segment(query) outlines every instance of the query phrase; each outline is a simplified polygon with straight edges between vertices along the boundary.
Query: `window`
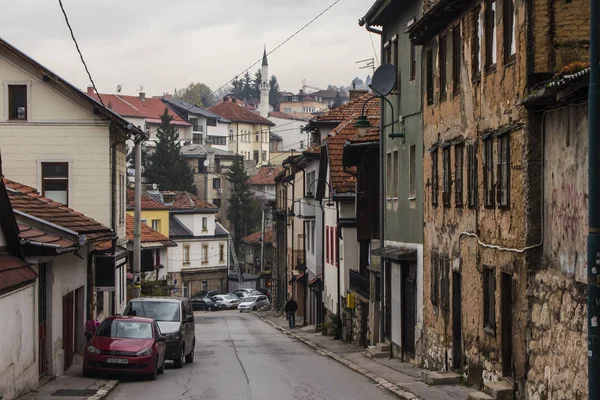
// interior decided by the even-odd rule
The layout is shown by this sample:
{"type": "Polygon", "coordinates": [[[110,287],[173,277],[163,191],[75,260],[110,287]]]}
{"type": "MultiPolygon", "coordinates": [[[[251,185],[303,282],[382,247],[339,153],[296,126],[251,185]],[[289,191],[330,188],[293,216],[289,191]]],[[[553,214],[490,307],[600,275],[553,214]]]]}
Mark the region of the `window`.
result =
{"type": "Polygon", "coordinates": [[[198,161],[198,173],[201,174],[207,173],[207,169],[205,165],[204,164],[206,160],[207,159],[201,158],[199,158],[198,161]]]}
{"type": "Polygon", "coordinates": [[[27,85],[8,85],[8,98],[9,112],[8,116],[10,120],[27,120],[28,116],[27,109],[27,85]]]}
{"type": "Polygon", "coordinates": [[[202,247],[202,263],[208,263],[208,244],[203,244],[202,247]]]}
{"type": "Polygon", "coordinates": [[[442,36],[439,40],[439,49],[438,47],[439,55],[439,67],[440,99],[441,101],[445,100],[447,91],[446,92],[447,86],[447,50],[446,52],[447,44],[447,36],[442,36]]]}
{"type": "Polygon", "coordinates": [[[484,267],[483,272],[484,318],[484,331],[489,334],[495,334],[495,292],[496,288],[495,269],[488,267],[484,267]]]}
{"type": "Polygon", "coordinates": [[[306,183],[306,188],[305,190],[306,196],[313,196],[313,192],[311,191],[314,187],[314,184],[316,171],[311,171],[306,174],[306,180],[305,185],[306,183]]]}
{"type": "Polygon", "coordinates": [[[399,52],[398,41],[397,36],[393,41],[393,53],[392,57],[394,57],[391,63],[392,64],[396,66],[398,66],[399,58],[399,52]]]}
{"type": "Polygon", "coordinates": [[[484,139],[484,163],[483,167],[484,171],[484,205],[487,207],[494,207],[494,190],[493,167],[493,142],[491,138],[484,139]]]}
{"type": "Polygon", "coordinates": [[[453,94],[460,94],[460,80],[462,57],[462,46],[460,25],[458,25],[453,28],[452,33],[452,43],[453,47],[452,54],[452,61],[453,67],[452,71],[453,77],[453,94]]]}
{"type": "Polygon", "coordinates": [[[202,217],[202,231],[207,231],[208,227],[207,229],[207,217],[202,217]]]}
{"type": "Polygon", "coordinates": [[[120,223],[124,223],[126,218],[125,214],[126,206],[125,208],[126,198],[126,191],[125,176],[124,174],[120,174],[119,185],[119,215],[120,223]]]}
{"type": "Polygon", "coordinates": [[[411,42],[410,49],[410,80],[415,80],[416,78],[416,71],[417,67],[416,52],[415,45],[411,42]]]}
{"type": "Polygon", "coordinates": [[[481,71],[481,48],[482,36],[481,15],[481,11],[479,7],[473,11],[472,19],[473,17],[472,46],[472,57],[473,75],[473,79],[477,79],[480,75],[481,71]]]}
{"type": "Polygon", "coordinates": [[[497,182],[498,194],[497,192],[498,200],[498,205],[502,207],[508,207],[510,204],[510,138],[509,134],[504,134],[498,137],[498,175],[497,182]]]}
{"type": "Polygon", "coordinates": [[[443,174],[443,182],[442,193],[443,203],[444,207],[450,207],[451,197],[451,167],[450,146],[446,146],[448,147],[443,148],[442,153],[443,158],[442,162],[443,174]]]}
{"type": "Polygon", "coordinates": [[[389,40],[384,46],[385,48],[385,56],[386,63],[392,64],[392,51],[389,40]]]}
{"type": "Polygon", "coordinates": [[[219,178],[213,178],[213,189],[221,189],[221,179],[219,178]]]}
{"type": "Polygon", "coordinates": [[[188,244],[184,244],[183,249],[183,263],[186,264],[190,264],[190,245],[188,244]]]}
{"type": "Polygon", "coordinates": [[[393,195],[396,199],[397,198],[399,193],[398,189],[399,183],[399,154],[398,150],[394,150],[393,155],[393,169],[392,173],[393,181],[393,195]]]}
{"type": "Polygon", "coordinates": [[[434,79],[433,72],[433,52],[432,48],[428,48],[426,54],[426,74],[427,72],[426,81],[427,104],[433,104],[433,77],[434,79]]]}
{"type": "Polygon", "coordinates": [[[315,233],[315,222],[313,221],[312,220],[310,229],[311,233],[311,246],[312,252],[314,255],[315,251],[315,240],[316,242],[315,233]]]}
{"type": "Polygon", "coordinates": [[[41,162],[42,188],[42,196],[63,204],[68,205],[68,200],[69,178],[68,180],[69,167],[67,162],[41,162]]]}
{"type": "Polygon", "coordinates": [[[211,141],[212,144],[216,145],[220,145],[224,146],[227,145],[227,138],[223,136],[208,136],[211,141]]]}
{"type": "Polygon", "coordinates": [[[284,108],[284,111],[282,112],[287,113],[291,114],[292,113],[292,109],[290,108],[284,108]]]}
{"type": "Polygon", "coordinates": [[[216,127],[217,125],[217,120],[215,119],[207,119],[206,121],[206,125],[209,126],[211,126],[216,127]]]}
{"type": "Polygon", "coordinates": [[[259,133],[255,133],[255,142],[259,142],[259,133]]]}
{"type": "Polygon", "coordinates": [[[431,289],[430,297],[432,305],[438,306],[439,288],[439,257],[437,253],[433,252],[431,254],[431,260],[430,283],[430,291],[431,289]]]}
{"type": "Polygon", "coordinates": [[[437,207],[438,203],[438,193],[439,189],[438,187],[439,183],[438,162],[438,152],[437,148],[431,153],[432,161],[432,205],[437,207]]]}
{"type": "Polygon", "coordinates": [[[155,231],[160,231],[161,226],[160,222],[162,221],[155,219],[153,219],[151,223],[152,225],[152,229],[157,230],[155,231]]]}
{"type": "Polygon", "coordinates": [[[203,135],[200,133],[193,133],[192,138],[192,143],[195,144],[202,144],[203,141],[202,138],[203,135]]]}
{"type": "Polygon", "coordinates": [[[440,257],[440,266],[439,270],[440,274],[440,305],[442,310],[447,311],[449,310],[450,288],[449,282],[450,272],[450,265],[449,258],[446,254],[440,257]]]}
{"type": "Polygon", "coordinates": [[[268,161],[267,158],[267,152],[268,151],[264,150],[262,152],[262,160],[263,162],[267,162],[268,161]]]}
{"type": "Polygon", "coordinates": [[[225,247],[223,243],[220,243],[219,246],[219,259],[222,263],[224,260],[224,251],[225,247]]]}
{"type": "Polygon", "coordinates": [[[488,0],[486,6],[486,70],[488,71],[493,70],[496,64],[496,60],[497,56],[496,51],[496,6],[496,0],[488,0]]]}
{"type": "Polygon", "coordinates": [[[455,176],[454,180],[455,188],[455,205],[458,207],[462,207],[463,203],[463,176],[464,154],[464,144],[460,144],[455,146],[455,176]]]}
{"type": "Polygon", "coordinates": [[[213,199],[212,202],[212,204],[219,208],[221,207],[221,199],[213,199]]]}
{"type": "Polygon", "coordinates": [[[234,131],[231,129],[230,128],[229,135],[230,141],[233,141],[234,137],[234,131]]]}
{"type": "Polygon", "coordinates": [[[259,152],[258,150],[254,150],[253,153],[253,159],[254,161],[259,162],[259,152]]]}
{"type": "Polygon", "coordinates": [[[416,146],[411,144],[409,151],[409,198],[416,198],[416,146]]]}
{"type": "Polygon", "coordinates": [[[504,5],[503,16],[504,42],[503,41],[504,49],[504,60],[506,64],[514,60],[516,56],[515,27],[514,24],[514,0],[503,0],[503,7],[504,5]]]}
{"type": "Polygon", "coordinates": [[[189,120],[192,125],[192,131],[197,132],[199,131],[198,127],[198,119],[196,118],[190,118],[189,120]]]}
{"type": "Polygon", "coordinates": [[[207,280],[203,280],[201,283],[201,290],[205,292],[208,290],[208,282],[207,280]]]}
{"type": "Polygon", "coordinates": [[[471,208],[475,208],[477,201],[477,141],[468,145],[467,150],[467,179],[468,201],[468,206],[471,208]]]}
{"type": "Polygon", "coordinates": [[[292,101],[298,101],[298,96],[292,96],[292,101]]]}

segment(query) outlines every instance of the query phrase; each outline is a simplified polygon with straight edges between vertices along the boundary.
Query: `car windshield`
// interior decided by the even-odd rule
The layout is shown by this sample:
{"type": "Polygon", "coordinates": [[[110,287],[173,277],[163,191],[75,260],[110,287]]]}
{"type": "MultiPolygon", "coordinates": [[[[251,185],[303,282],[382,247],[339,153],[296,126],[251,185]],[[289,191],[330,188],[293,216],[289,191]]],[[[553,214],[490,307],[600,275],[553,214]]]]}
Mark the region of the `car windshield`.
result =
{"type": "Polygon", "coordinates": [[[152,332],[152,324],[145,322],[139,322],[120,320],[105,320],[100,326],[96,332],[96,336],[116,338],[145,339],[150,339],[153,337],[152,332]]]}
{"type": "Polygon", "coordinates": [[[252,297],[247,297],[245,300],[245,302],[254,302],[258,299],[257,298],[256,296],[250,296],[252,297]]]}
{"type": "Polygon", "coordinates": [[[232,300],[234,299],[238,299],[238,297],[234,295],[226,295],[225,298],[228,299],[232,300]]]}
{"type": "Polygon", "coordinates": [[[154,319],[157,321],[172,322],[176,322],[180,321],[179,304],[174,302],[146,301],[135,301],[131,303],[126,314],[140,316],[154,319]]]}

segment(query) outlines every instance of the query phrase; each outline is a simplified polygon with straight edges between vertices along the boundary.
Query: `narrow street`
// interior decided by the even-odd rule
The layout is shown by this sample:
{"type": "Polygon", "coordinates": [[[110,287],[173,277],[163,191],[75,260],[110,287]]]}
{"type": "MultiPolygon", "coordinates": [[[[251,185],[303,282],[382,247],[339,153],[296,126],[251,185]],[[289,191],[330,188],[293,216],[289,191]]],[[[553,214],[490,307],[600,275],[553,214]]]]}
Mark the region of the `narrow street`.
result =
{"type": "Polygon", "coordinates": [[[375,386],[372,381],[317,353],[303,344],[281,333],[252,314],[240,314],[236,310],[210,313],[196,313],[196,333],[197,343],[194,363],[177,370],[168,364],[165,373],[154,382],[139,380],[122,381],[108,399],[121,400],[136,398],[151,399],[197,399],[228,400],[239,399],[258,400],[311,399],[344,400],[361,398],[374,399],[392,399],[396,397],[375,386]]]}

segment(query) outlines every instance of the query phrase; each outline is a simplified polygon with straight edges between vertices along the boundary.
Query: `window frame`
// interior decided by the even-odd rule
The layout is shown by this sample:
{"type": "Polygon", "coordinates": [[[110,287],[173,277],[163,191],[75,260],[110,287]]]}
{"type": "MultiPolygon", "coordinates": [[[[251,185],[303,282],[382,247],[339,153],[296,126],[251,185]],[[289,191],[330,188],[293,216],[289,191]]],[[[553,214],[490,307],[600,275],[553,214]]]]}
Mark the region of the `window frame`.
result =
{"type": "Polygon", "coordinates": [[[30,82],[6,82],[6,120],[11,122],[20,121],[25,121],[25,122],[30,120],[30,113],[29,106],[31,102],[30,95],[30,82]],[[10,89],[14,87],[25,87],[25,118],[12,118],[11,115],[12,102],[13,102],[10,89]]]}
{"type": "Polygon", "coordinates": [[[439,281],[440,257],[437,252],[431,252],[430,257],[430,300],[435,309],[439,306],[439,281]]]}
{"type": "Polygon", "coordinates": [[[439,179],[438,160],[439,156],[438,151],[438,147],[431,152],[432,166],[432,206],[436,207],[440,204],[438,202],[439,190],[439,179]]]}
{"type": "Polygon", "coordinates": [[[484,146],[483,169],[484,203],[485,208],[492,208],[495,206],[494,173],[494,160],[493,137],[488,137],[483,140],[484,146]]]}
{"type": "Polygon", "coordinates": [[[442,199],[444,208],[449,208],[451,205],[452,175],[451,172],[451,154],[450,152],[451,148],[448,144],[448,146],[442,148],[442,199]]]}
{"type": "Polygon", "coordinates": [[[510,177],[511,173],[510,156],[510,133],[505,133],[497,137],[497,158],[498,162],[497,169],[497,203],[500,208],[510,208],[510,177]]]}
{"type": "Polygon", "coordinates": [[[462,59],[462,44],[461,27],[460,23],[453,27],[452,32],[452,64],[453,94],[456,95],[460,94],[460,79],[462,59]]]}
{"type": "Polygon", "coordinates": [[[479,6],[473,10],[472,15],[472,46],[471,44],[472,50],[472,78],[474,81],[480,79],[481,75],[482,59],[482,45],[483,37],[481,11],[481,7],[479,6]]]}
{"type": "Polygon", "coordinates": [[[160,219],[152,219],[151,221],[151,225],[152,229],[156,231],[160,231],[160,219]],[[155,228],[155,224],[156,222],[156,226],[155,228]]]}
{"type": "Polygon", "coordinates": [[[202,232],[207,232],[208,230],[208,217],[202,217],[202,232]]]}
{"type": "Polygon", "coordinates": [[[459,143],[454,146],[454,182],[455,202],[455,206],[459,207],[463,207],[463,198],[464,192],[463,188],[464,184],[464,143],[459,143]]]}
{"type": "Polygon", "coordinates": [[[504,35],[503,41],[504,63],[509,64],[516,60],[516,52],[515,15],[514,0],[503,0],[503,27],[504,35]],[[514,53],[513,50],[513,45],[514,47],[514,53]]]}
{"type": "Polygon", "coordinates": [[[225,244],[223,243],[219,243],[219,260],[220,262],[224,262],[225,260],[225,244]]]}
{"type": "Polygon", "coordinates": [[[59,160],[43,160],[39,162],[39,171],[41,195],[47,198],[45,184],[46,180],[51,181],[58,182],[66,180],[66,198],[67,200],[65,204],[67,207],[71,203],[70,199],[71,193],[71,161],[59,160]],[[44,170],[44,165],[62,165],[64,164],[67,168],[67,174],[66,178],[62,177],[56,178],[45,177],[44,170]]]}
{"type": "Polygon", "coordinates": [[[478,188],[478,174],[477,163],[478,159],[477,156],[478,142],[476,141],[467,145],[467,151],[467,204],[469,208],[474,208],[477,206],[478,188]]]}
{"type": "Polygon", "coordinates": [[[440,36],[438,42],[439,79],[440,91],[440,101],[446,100],[447,94],[447,47],[448,37],[445,33],[444,35],[440,36]]]}
{"type": "Polygon", "coordinates": [[[213,189],[221,189],[221,179],[219,178],[213,178],[212,182],[213,186],[213,189]]]}
{"type": "Polygon", "coordinates": [[[495,337],[496,325],[496,311],[495,307],[496,299],[496,283],[495,268],[490,266],[484,265],[482,270],[483,290],[483,322],[484,332],[495,337]]]}
{"type": "Polygon", "coordinates": [[[439,304],[441,309],[445,312],[449,311],[450,307],[450,285],[449,281],[450,277],[450,259],[448,254],[443,254],[439,256],[439,271],[440,275],[439,279],[440,295],[440,299],[439,304]]]}
{"type": "Polygon", "coordinates": [[[183,249],[183,265],[189,265],[190,263],[190,245],[189,243],[185,243],[183,246],[182,251],[183,249]]]}
{"type": "Polygon", "coordinates": [[[207,243],[203,243],[202,245],[201,262],[204,264],[208,263],[209,257],[208,255],[209,247],[207,243]]]}
{"type": "Polygon", "coordinates": [[[433,48],[429,46],[426,50],[426,100],[428,105],[432,105],[434,101],[434,78],[433,55],[433,48]]]}
{"type": "Polygon", "coordinates": [[[497,27],[496,23],[497,7],[497,0],[486,0],[485,15],[485,44],[486,48],[485,57],[485,64],[486,72],[491,72],[495,71],[497,63],[497,27]]]}

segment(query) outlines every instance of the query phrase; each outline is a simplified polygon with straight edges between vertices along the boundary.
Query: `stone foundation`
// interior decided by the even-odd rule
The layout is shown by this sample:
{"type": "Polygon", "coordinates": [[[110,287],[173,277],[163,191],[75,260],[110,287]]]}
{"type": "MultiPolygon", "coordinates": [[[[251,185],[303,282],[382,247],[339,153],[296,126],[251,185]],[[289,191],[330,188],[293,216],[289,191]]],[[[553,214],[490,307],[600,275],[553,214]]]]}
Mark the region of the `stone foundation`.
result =
{"type": "Polygon", "coordinates": [[[587,293],[585,285],[576,282],[555,271],[539,271],[530,278],[529,296],[531,311],[531,319],[529,329],[529,367],[526,386],[527,398],[534,400],[558,400],[562,399],[581,400],[588,398],[587,379],[587,293]]]}

